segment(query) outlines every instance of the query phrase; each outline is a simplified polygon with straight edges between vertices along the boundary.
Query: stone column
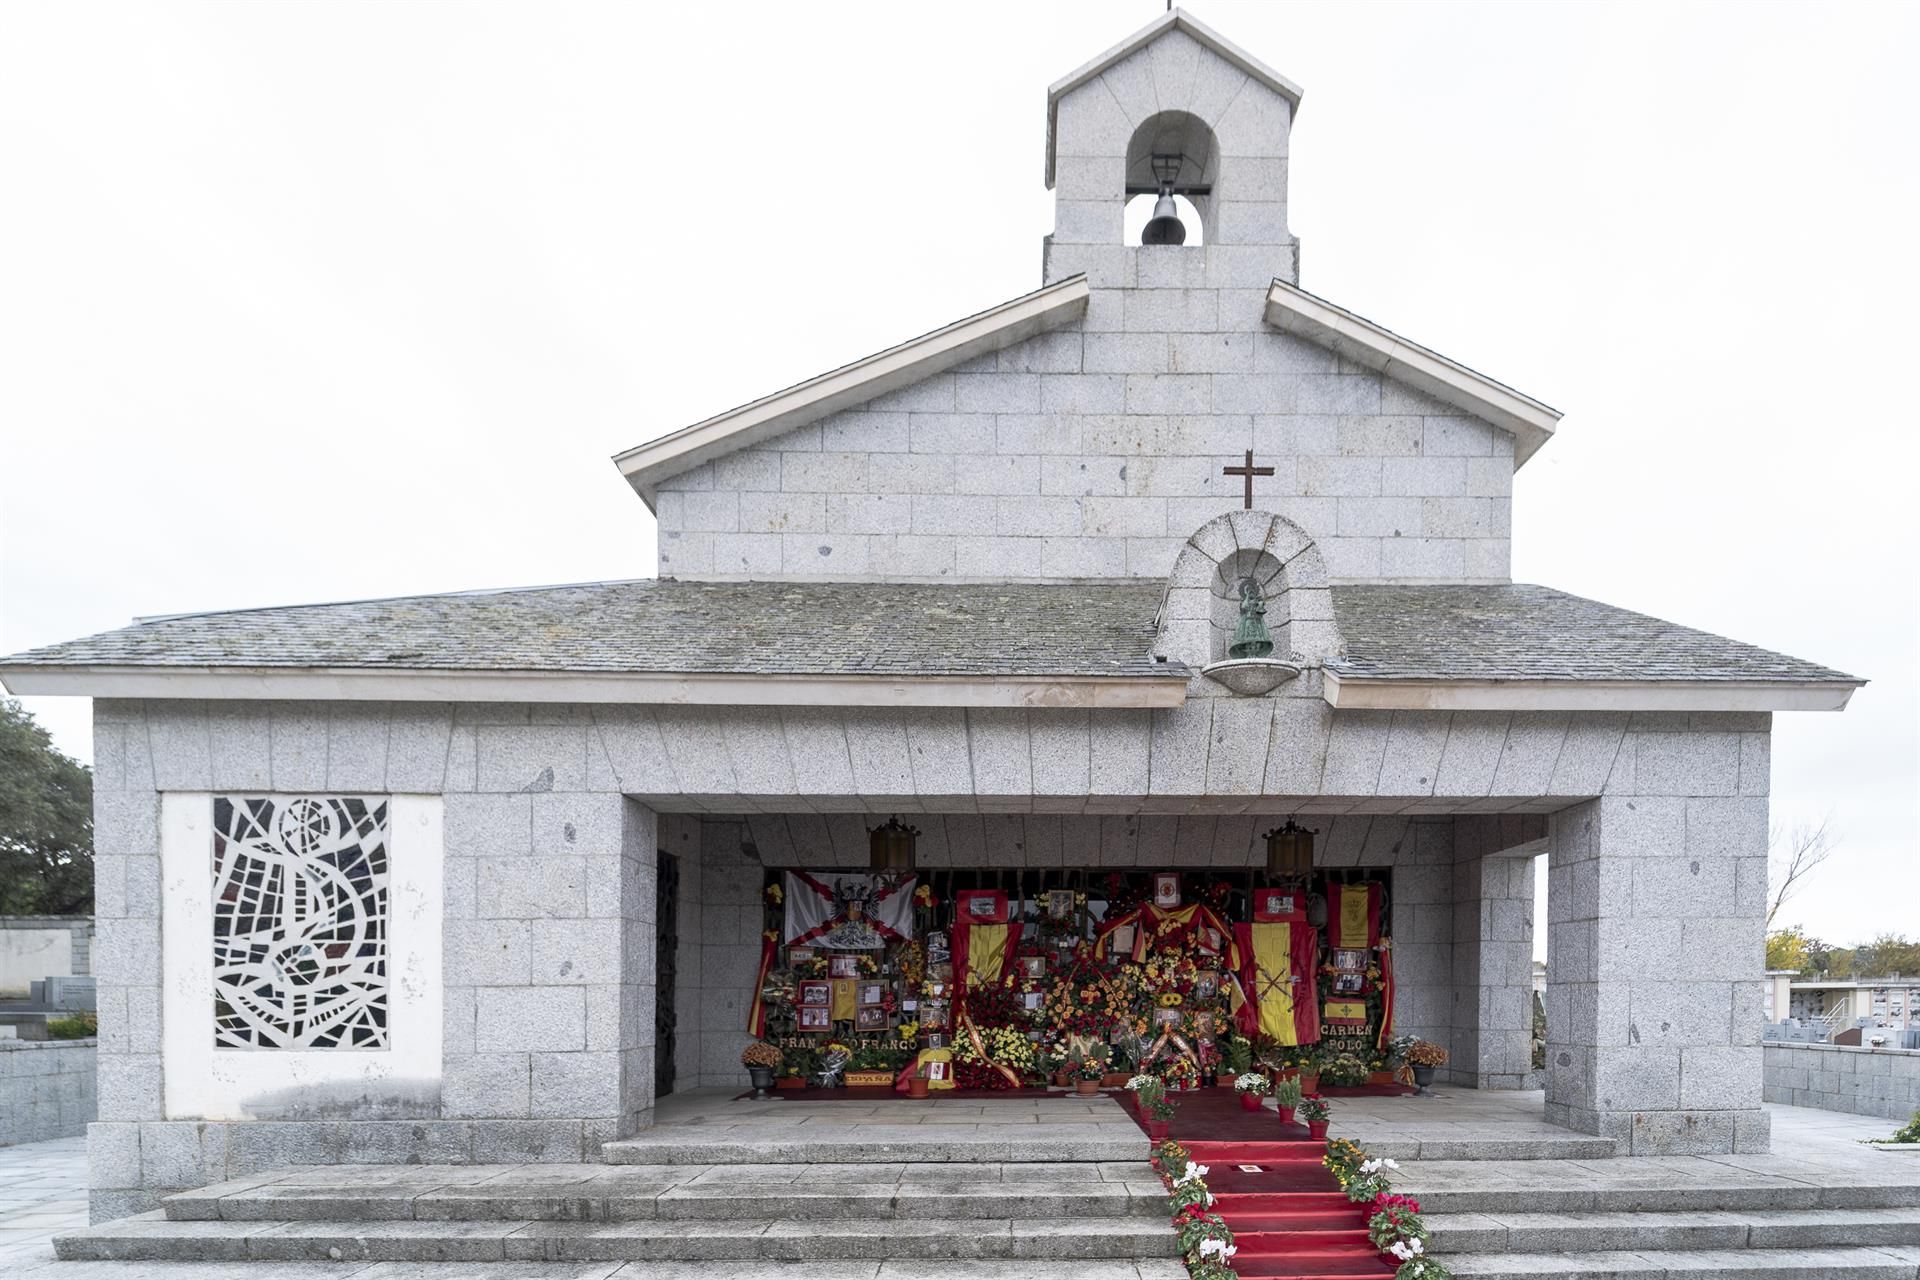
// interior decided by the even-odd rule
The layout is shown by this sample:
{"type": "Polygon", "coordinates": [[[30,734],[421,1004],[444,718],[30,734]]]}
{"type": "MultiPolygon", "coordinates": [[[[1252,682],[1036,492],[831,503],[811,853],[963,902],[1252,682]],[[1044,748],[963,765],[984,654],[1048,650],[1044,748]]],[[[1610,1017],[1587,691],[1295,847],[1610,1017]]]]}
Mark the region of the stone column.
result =
{"type": "Polygon", "coordinates": [[[1767,832],[1766,772],[1768,716],[1636,715],[1603,796],[1555,814],[1550,819],[1547,1119],[1577,1130],[1612,1137],[1633,1154],[1764,1152],[1770,1147],[1768,1117],[1761,1105],[1763,1067],[1760,1047],[1767,832]]]}
{"type": "Polygon", "coordinates": [[[1453,1083],[1484,1089],[1520,1089],[1528,1087],[1531,1066],[1534,858],[1545,849],[1545,820],[1533,815],[1475,815],[1456,818],[1453,911],[1453,1007],[1451,1056],[1445,1073],[1453,1083]]]}

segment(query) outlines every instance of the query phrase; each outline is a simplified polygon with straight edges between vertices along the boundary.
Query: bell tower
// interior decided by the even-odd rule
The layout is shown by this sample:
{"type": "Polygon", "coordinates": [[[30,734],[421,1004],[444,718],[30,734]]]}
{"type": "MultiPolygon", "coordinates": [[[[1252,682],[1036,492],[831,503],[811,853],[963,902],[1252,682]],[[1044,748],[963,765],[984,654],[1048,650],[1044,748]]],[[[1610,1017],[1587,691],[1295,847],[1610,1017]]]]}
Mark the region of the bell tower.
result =
{"type": "Polygon", "coordinates": [[[1287,228],[1287,171],[1290,128],[1302,90],[1181,10],[1176,8],[1050,87],[1046,178],[1055,195],[1055,226],[1044,245],[1046,283],[1084,271],[1095,288],[1154,283],[1222,288],[1262,288],[1275,278],[1298,283],[1298,243],[1287,228]],[[1141,234],[1125,235],[1127,203],[1142,196],[1152,201],[1154,213],[1141,234]]]}

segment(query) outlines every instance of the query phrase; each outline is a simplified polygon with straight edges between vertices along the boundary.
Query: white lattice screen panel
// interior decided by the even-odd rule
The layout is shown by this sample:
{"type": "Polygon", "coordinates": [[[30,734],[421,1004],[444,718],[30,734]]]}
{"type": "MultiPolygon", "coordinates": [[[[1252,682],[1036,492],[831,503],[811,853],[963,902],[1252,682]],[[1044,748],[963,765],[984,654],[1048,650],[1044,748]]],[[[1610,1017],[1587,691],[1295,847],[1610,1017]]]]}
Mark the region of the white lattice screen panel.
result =
{"type": "Polygon", "coordinates": [[[219,797],[214,798],[212,923],[214,1043],[219,1048],[290,1049],[384,1049],[388,1047],[389,822],[387,801],[344,797],[219,797]]]}

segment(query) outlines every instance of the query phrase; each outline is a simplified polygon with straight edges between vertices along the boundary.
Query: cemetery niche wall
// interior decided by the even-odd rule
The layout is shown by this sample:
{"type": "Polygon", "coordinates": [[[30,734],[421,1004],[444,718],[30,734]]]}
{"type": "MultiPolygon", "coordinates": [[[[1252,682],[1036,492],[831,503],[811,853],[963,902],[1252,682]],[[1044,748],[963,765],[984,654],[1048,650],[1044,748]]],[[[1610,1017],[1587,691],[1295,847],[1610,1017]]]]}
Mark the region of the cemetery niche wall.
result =
{"type": "Polygon", "coordinates": [[[781,869],[766,872],[760,958],[746,1028],[782,1053],[778,1088],[790,1091],[871,1088],[906,1092],[917,1077],[931,1090],[1017,1090],[1097,1079],[1110,1088],[1141,1072],[1179,1088],[1212,1087],[1248,1070],[1318,1074],[1326,1086],[1399,1088],[1411,1036],[1395,1036],[1391,869],[1347,867],[1276,884],[1248,871],[950,870],[887,873],[781,869]]]}

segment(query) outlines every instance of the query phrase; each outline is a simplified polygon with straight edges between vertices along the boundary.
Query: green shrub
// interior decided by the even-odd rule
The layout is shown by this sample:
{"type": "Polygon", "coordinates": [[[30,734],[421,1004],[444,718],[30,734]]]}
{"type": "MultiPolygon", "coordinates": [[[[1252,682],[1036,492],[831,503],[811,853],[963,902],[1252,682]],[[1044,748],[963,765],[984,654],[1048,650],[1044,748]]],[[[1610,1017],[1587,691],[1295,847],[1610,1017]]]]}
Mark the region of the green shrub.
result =
{"type": "Polygon", "coordinates": [[[87,1012],[48,1020],[47,1027],[50,1040],[71,1040],[97,1037],[98,1031],[97,1013],[87,1012]]]}
{"type": "Polygon", "coordinates": [[[1894,1134],[1890,1141],[1897,1143],[1920,1143],[1920,1109],[1916,1111],[1908,1124],[1894,1134]]]}

